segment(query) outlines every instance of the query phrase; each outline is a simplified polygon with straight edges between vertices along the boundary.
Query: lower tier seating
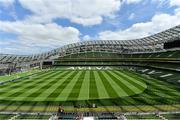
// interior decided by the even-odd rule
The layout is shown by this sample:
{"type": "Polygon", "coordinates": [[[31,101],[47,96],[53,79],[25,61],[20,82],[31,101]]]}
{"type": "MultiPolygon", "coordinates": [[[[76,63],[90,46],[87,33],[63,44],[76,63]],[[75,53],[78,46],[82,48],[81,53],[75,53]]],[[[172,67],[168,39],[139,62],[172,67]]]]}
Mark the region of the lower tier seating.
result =
{"type": "Polygon", "coordinates": [[[54,60],[54,64],[55,66],[58,65],[64,66],[69,65],[91,65],[111,65],[109,66],[118,65],[127,65],[146,66],[158,68],[167,69],[171,70],[180,71],[180,51],[176,50],[177,51],[170,51],[154,53],[150,53],[132,54],[124,54],[112,53],[108,53],[102,52],[104,53],[98,52],[94,52],[82,53],[74,54],[59,58],[54,60]]]}

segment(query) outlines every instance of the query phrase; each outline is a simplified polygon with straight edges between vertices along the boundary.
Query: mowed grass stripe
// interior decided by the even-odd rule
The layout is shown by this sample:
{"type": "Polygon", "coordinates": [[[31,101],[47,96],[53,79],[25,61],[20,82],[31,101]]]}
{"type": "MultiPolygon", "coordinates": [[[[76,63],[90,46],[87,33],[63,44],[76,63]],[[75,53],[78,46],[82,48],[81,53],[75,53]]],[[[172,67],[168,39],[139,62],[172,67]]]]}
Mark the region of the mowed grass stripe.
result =
{"type": "Polygon", "coordinates": [[[90,71],[90,81],[89,94],[89,99],[97,99],[99,95],[98,96],[97,84],[96,86],[96,81],[93,71],[90,71]]]}
{"type": "Polygon", "coordinates": [[[60,93],[59,92],[59,88],[60,90],[62,85],[66,80],[67,79],[72,75],[73,75],[74,72],[72,71],[67,71],[67,73],[63,74],[59,79],[57,84],[54,88],[53,90],[49,91],[48,95],[46,95],[46,99],[45,97],[44,101],[52,101],[56,99],[56,98],[60,93]]]}
{"type": "MultiPolygon", "coordinates": [[[[1,88],[0,90],[8,91],[6,90],[10,89],[8,90],[13,90],[15,88],[21,88],[23,84],[24,85],[28,85],[32,83],[31,79],[32,80],[33,79],[24,78],[23,77],[21,81],[12,82],[8,84],[1,86],[1,88]]],[[[44,73],[41,74],[48,75],[49,75],[53,73],[54,72],[48,72],[44,74],[44,73]]],[[[39,74],[38,73],[38,75],[39,75],[39,74]]],[[[0,95],[1,95],[1,94],[0,93],[0,95]]]]}
{"type": "MultiPolygon", "coordinates": [[[[22,86],[18,84],[29,83],[30,82],[28,78],[21,78],[20,77],[21,81],[17,81],[8,83],[4,85],[1,85],[1,89],[2,91],[4,87],[4,89],[12,88],[16,88],[22,86]],[[13,85],[10,84],[14,83],[13,84],[13,85]]],[[[42,72],[44,71],[36,73],[33,75],[33,77],[38,76],[44,74],[49,74],[46,72],[42,72]]],[[[26,77],[25,75],[24,77],[26,77]]]]}
{"type": "MultiPolygon", "coordinates": [[[[21,89],[23,85],[24,88],[33,85],[31,84],[40,80],[35,81],[37,80],[34,80],[34,77],[31,78],[25,78],[20,81],[10,83],[7,88],[6,86],[6,89],[0,89],[1,90],[7,91],[7,89],[10,93],[10,91],[14,91],[14,89],[16,89],[20,88],[21,89]]],[[[50,75],[54,72],[48,72],[49,73],[43,75],[47,76],[50,75]]]]}
{"type": "Polygon", "coordinates": [[[164,84],[164,81],[161,85],[161,81],[160,83],[159,80],[152,79],[150,80],[151,79],[146,79],[136,74],[131,72],[130,70],[127,74],[131,76],[132,77],[136,77],[140,80],[147,82],[148,86],[146,91],[141,95],[138,96],[138,98],[143,100],[146,101],[150,99],[151,99],[151,103],[155,103],[159,102],[153,99],[158,98],[166,98],[177,99],[173,97],[172,96],[170,93],[172,92],[169,93],[169,91],[173,90],[171,89],[168,90],[169,86],[164,84]],[[166,91],[168,93],[163,93],[166,91]]]}
{"type": "MultiPolygon", "coordinates": [[[[41,93],[42,92],[41,89],[45,89],[49,87],[49,83],[52,83],[56,81],[54,80],[52,80],[50,76],[48,78],[50,79],[48,80],[43,81],[44,85],[45,86],[39,86],[38,84],[34,85],[34,87],[29,89],[30,92],[31,90],[30,94],[28,91],[27,93],[26,90],[22,90],[22,91],[26,91],[21,94],[18,94],[17,97],[13,96],[16,97],[12,99],[17,100],[33,100],[35,96],[36,97],[39,96],[41,93]],[[38,88],[39,89],[34,89],[34,88],[38,88]]],[[[61,71],[57,72],[55,72],[57,73],[52,75],[56,75],[55,76],[60,74],[63,72],[61,71]]]]}
{"type": "Polygon", "coordinates": [[[79,95],[78,100],[82,100],[89,99],[89,88],[90,84],[89,86],[90,81],[89,83],[90,79],[90,71],[86,71],[84,79],[81,87],[79,95]]]}
{"type": "Polygon", "coordinates": [[[118,93],[117,95],[116,90],[112,87],[113,83],[112,85],[110,80],[109,82],[107,79],[102,72],[103,71],[98,71],[98,73],[101,79],[103,84],[106,89],[107,94],[108,92],[109,97],[112,97],[113,98],[118,96],[118,93]]]}
{"type": "MultiPolygon", "coordinates": [[[[23,94],[26,90],[27,92],[27,88],[29,90],[33,90],[33,88],[37,86],[39,81],[43,82],[43,80],[33,80],[32,78],[31,82],[32,80],[31,84],[30,84],[27,86],[26,86],[22,84],[21,88],[7,89],[7,91],[5,91],[5,92],[2,96],[2,93],[0,99],[5,99],[11,97],[18,97],[16,96],[23,94]],[[8,91],[14,91],[12,92],[6,92],[8,91]]],[[[54,75],[58,74],[59,72],[58,71],[54,73],[49,76],[49,78],[54,75]]]]}
{"type": "Polygon", "coordinates": [[[109,71],[104,71],[103,73],[106,78],[111,81],[112,86],[113,86],[117,93],[119,97],[125,96],[129,96],[130,94],[134,94],[134,92],[129,89],[128,88],[122,81],[121,83],[122,79],[123,78],[120,78],[118,79],[111,74],[110,75],[109,71]]]}
{"type": "Polygon", "coordinates": [[[115,71],[109,71],[106,73],[110,76],[111,76],[112,79],[124,90],[127,94],[127,96],[133,95],[137,93],[142,92],[134,86],[134,85],[129,82],[129,79],[116,74],[115,75],[115,71]]]}
{"type": "MultiPolygon", "coordinates": [[[[31,90],[31,93],[27,93],[27,96],[26,93],[23,93],[23,96],[19,96],[18,99],[25,101],[32,101],[36,98],[39,98],[35,100],[42,101],[46,98],[44,97],[39,97],[39,96],[44,90],[49,88],[50,86],[51,88],[52,83],[56,82],[58,80],[56,79],[49,78],[49,80],[46,80],[42,83],[45,85],[41,86],[38,86],[38,85],[34,88],[31,90]]],[[[55,76],[59,75],[63,72],[61,71],[59,71],[59,72],[55,74],[55,76]]]]}
{"type": "MultiPolygon", "coordinates": [[[[151,84],[147,87],[149,88],[147,89],[151,91],[149,92],[155,96],[156,95],[160,97],[163,96],[170,97],[172,98],[174,96],[180,95],[178,91],[175,91],[173,90],[175,89],[169,88],[172,87],[166,84],[168,83],[162,82],[160,81],[155,79],[147,80],[140,76],[136,74],[129,72],[127,74],[132,76],[135,77],[136,77],[140,80],[145,81],[149,84],[151,84]],[[173,94],[171,91],[174,91],[174,92],[173,94]],[[161,90],[161,94],[160,92],[161,90]],[[167,87],[164,87],[165,86],[167,87]]],[[[148,93],[143,93],[149,95],[149,93],[147,94],[148,93]]]]}
{"type": "MultiPolygon", "coordinates": [[[[38,82],[41,80],[35,80],[31,79],[32,83],[31,81],[31,84],[27,85],[29,86],[23,85],[22,84],[21,88],[15,88],[13,92],[10,93],[13,93],[9,96],[7,97],[17,97],[19,95],[23,94],[28,91],[34,90],[35,86],[36,88],[38,84],[39,86],[38,82]]],[[[59,73],[57,72],[53,74],[50,75],[55,75],[59,73]]],[[[44,80],[40,81],[43,82],[44,82],[44,80]]],[[[28,93],[29,94],[32,92],[28,93]]]]}
{"type": "Polygon", "coordinates": [[[128,72],[119,71],[115,71],[115,75],[116,74],[122,77],[123,78],[127,78],[129,82],[135,85],[139,90],[143,90],[146,86],[146,84],[142,81],[141,81],[136,77],[132,77],[128,74],[126,73],[128,72]]]}
{"type": "Polygon", "coordinates": [[[63,80],[62,78],[62,83],[60,84],[59,85],[55,90],[51,92],[51,94],[47,97],[46,101],[53,101],[57,100],[57,98],[61,93],[63,90],[67,85],[75,76],[78,72],[79,71],[70,71],[70,75],[69,73],[63,80]]]}
{"type": "Polygon", "coordinates": [[[141,80],[147,82],[145,83],[152,85],[147,87],[149,88],[152,87],[153,89],[157,89],[163,91],[177,91],[171,86],[172,85],[165,82],[160,81],[156,79],[150,78],[152,79],[146,79],[141,76],[138,75],[134,73],[129,72],[128,74],[132,76],[132,77],[136,77],[141,80]],[[165,86],[167,87],[164,87],[165,86]]]}
{"type": "Polygon", "coordinates": [[[39,80],[29,79],[28,82],[29,84],[24,83],[20,85],[17,85],[16,82],[14,86],[14,83],[10,83],[13,84],[8,86],[13,86],[13,88],[1,89],[0,90],[0,95],[4,96],[2,95],[4,94],[5,95],[7,92],[8,90],[8,94],[14,93],[18,91],[24,89],[22,88],[26,89],[28,89],[24,91],[26,91],[33,87],[36,85],[31,86],[33,85],[31,84],[37,84],[37,81],[39,80]]]}
{"type": "Polygon", "coordinates": [[[83,71],[81,75],[79,76],[78,80],[71,91],[71,93],[69,95],[67,100],[77,100],[80,93],[81,87],[84,80],[86,71],[83,71]]]}
{"type": "MultiPolygon", "coordinates": [[[[81,71],[77,73],[70,81],[66,86],[61,93],[61,95],[60,93],[56,100],[66,101],[68,98],[68,97],[73,89],[73,88],[77,82],[78,80],[78,79],[82,73],[82,71],[81,71]]],[[[69,100],[71,100],[70,98],[69,100]]]]}
{"type": "Polygon", "coordinates": [[[55,72],[52,70],[48,70],[50,71],[42,71],[42,72],[37,74],[37,75],[32,78],[34,79],[40,79],[42,77],[48,76],[53,73],[55,72]]]}
{"type": "MultiPolygon", "coordinates": [[[[66,76],[71,72],[67,71],[65,71],[60,74],[55,77],[59,77],[57,78],[52,78],[49,80],[53,82],[48,83],[47,87],[43,87],[39,90],[45,92],[46,93],[48,93],[44,91],[48,89],[50,90],[53,91],[51,90],[53,89],[59,86],[59,83],[62,83],[62,78],[63,80],[64,76],[66,76]],[[52,89],[51,89],[51,88],[52,88],[52,89]]],[[[48,79],[47,81],[49,81],[48,79]]],[[[45,84],[46,86],[46,83],[45,84]]],[[[49,91],[48,92],[49,94],[49,91]]]]}
{"type": "MultiPolygon", "coordinates": [[[[41,94],[39,96],[35,97],[34,101],[38,101],[43,99],[41,98],[45,98],[43,100],[47,98],[47,95],[48,97],[51,93],[51,91],[53,91],[57,88],[57,84],[60,84],[61,79],[57,80],[59,79],[55,79],[55,83],[54,81],[53,84],[49,84],[52,85],[50,87],[46,89],[42,89],[40,90],[41,94]]],[[[56,76],[58,78],[59,76],[59,78],[65,76],[69,74],[69,72],[67,71],[65,71],[60,74],[56,76]]]]}
{"type": "Polygon", "coordinates": [[[100,77],[97,71],[94,71],[94,73],[96,80],[97,89],[99,97],[100,98],[109,98],[109,96],[103,83],[103,81],[100,77]]]}
{"type": "Polygon", "coordinates": [[[165,89],[169,87],[170,86],[163,85],[159,85],[157,86],[153,84],[152,84],[148,86],[148,89],[151,94],[153,94],[153,96],[157,96],[156,95],[160,97],[164,97],[175,98],[175,97],[180,95],[178,91],[176,91],[172,92],[171,89],[167,90],[169,89],[165,89]]]}

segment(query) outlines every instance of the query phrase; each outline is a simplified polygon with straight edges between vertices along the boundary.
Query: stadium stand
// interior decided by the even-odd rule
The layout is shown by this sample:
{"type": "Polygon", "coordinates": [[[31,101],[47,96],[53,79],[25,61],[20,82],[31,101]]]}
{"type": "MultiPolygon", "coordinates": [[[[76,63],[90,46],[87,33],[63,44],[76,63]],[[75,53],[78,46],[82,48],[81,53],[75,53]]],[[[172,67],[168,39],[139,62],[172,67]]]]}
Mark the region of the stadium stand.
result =
{"type": "Polygon", "coordinates": [[[3,120],[7,120],[14,116],[14,114],[0,114],[0,119],[3,120]]]}
{"type": "MultiPolygon", "coordinates": [[[[146,89],[143,94],[138,95],[133,98],[129,97],[119,98],[123,101],[111,101],[109,104],[106,100],[98,101],[100,105],[107,102],[107,105],[111,104],[116,105],[124,105],[125,107],[120,106],[119,108],[123,111],[129,111],[128,104],[134,104],[140,112],[145,112],[157,109],[164,111],[165,107],[162,105],[164,102],[165,105],[176,104],[165,109],[179,110],[179,96],[178,89],[179,91],[180,78],[179,74],[180,70],[180,45],[172,45],[179,43],[180,39],[180,25],[164,31],[151,36],[139,39],[129,40],[110,40],[88,41],[66,45],[48,52],[34,55],[8,55],[0,54],[0,75],[8,75],[12,75],[13,80],[17,78],[17,72],[30,71],[36,68],[40,69],[49,68],[54,68],[76,66],[84,66],[86,67],[91,66],[92,68],[96,66],[107,66],[116,67],[121,70],[121,73],[117,73],[117,71],[110,73],[107,71],[103,75],[100,71],[98,74],[100,79],[106,79],[106,76],[110,75],[115,79],[118,75],[130,81],[126,75],[125,77],[124,70],[130,76],[135,76],[140,80],[140,74],[145,77],[150,79],[142,79],[148,84],[152,85],[146,89]],[[163,81],[167,81],[159,86],[155,84],[163,81]],[[169,84],[169,88],[160,88],[161,86],[165,86],[169,84]],[[171,98],[168,99],[161,99],[166,95],[171,98]],[[148,104],[151,107],[147,107],[142,108],[140,107],[148,104]],[[162,106],[158,106],[153,105],[154,103],[162,106]],[[164,90],[161,94],[157,91],[161,91],[164,90]],[[171,92],[166,94],[166,90],[171,92]],[[155,78],[158,78],[158,82],[155,78]],[[151,98],[154,97],[155,99],[151,98]]],[[[73,119],[77,117],[81,117],[82,116],[75,112],[64,113],[60,115],[55,115],[55,116],[35,114],[36,115],[24,114],[19,114],[15,115],[10,113],[22,107],[26,102],[22,103],[18,102],[14,104],[21,105],[15,108],[14,106],[9,110],[9,114],[0,114],[0,119],[11,119],[12,117],[16,117],[12,119],[49,119],[47,118],[58,116],[59,119],[73,119]]],[[[24,78],[30,81],[23,81],[24,83],[33,82],[35,84],[25,87],[30,88],[36,88],[38,84],[42,84],[43,81],[48,80],[53,77],[62,73],[55,69],[43,73],[45,77],[39,81],[37,80],[41,78],[41,74],[33,79],[38,81],[31,81],[31,77],[24,78]],[[56,71],[52,75],[52,71],[56,71]]],[[[82,109],[82,115],[86,116],[95,116],[99,119],[118,119],[117,114],[113,112],[108,111],[102,111],[98,113],[83,111],[85,109],[82,109]]],[[[42,87],[41,92],[43,92],[45,87],[47,90],[51,85],[47,84],[48,83],[55,84],[57,79],[67,77],[66,75],[70,73],[68,80],[64,81],[62,87],[69,83],[72,78],[77,74],[75,73],[67,72],[52,81],[47,82],[46,85],[42,87]]],[[[144,115],[123,115],[128,119],[159,119],[160,117],[154,114],[144,115]]],[[[166,118],[173,119],[180,118],[178,113],[174,113],[170,115],[162,114],[160,115],[166,118]]],[[[18,92],[15,94],[11,94],[13,90],[8,93],[0,92],[0,95],[9,94],[7,98],[10,97],[23,94],[23,91],[18,92]]],[[[29,94],[29,99],[34,100],[34,98],[42,93],[34,93],[36,94],[29,94]]],[[[88,101],[84,101],[84,106],[91,110],[92,106],[88,101]]],[[[58,96],[58,93],[50,93],[49,96],[52,97],[53,95],[58,96]]],[[[76,105],[77,103],[73,101],[74,109],[79,108],[76,105]]],[[[17,83],[17,86],[9,86],[9,88],[15,88],[22,83],[17,83]]],[[[1,80],[4,77],[5,81],[10,81],[3,76],[1,76],[0,76],[1,80]]],[[[33,107],[29,109],[33,110],[36,103],[32,102],[33,107]]],[[[5,99],[4,101],[9,105],[13,104],[12,102],[8,103],[5,99]]],[[[2,106],[1,112],[7,107],[2,106]]],[[[38,111],[41,106],[41,102],[37,108],[38,111]]],[[[55,105],[60,105],[56,100],[55,105]]],[[[49,105],[48,101],[43,103],[49,105]]],[[[24,75],[27,76],[32,74],[30,73],[24,75]]],[[[90,79],[94,79],[91,74],[90,79]]],[[[1,88],[3,89],[7,86],[5,85],[1,88]]],[[[125,88],[122,84],[122,86],[125,90],[129,87],[125,88]]],[[[43,108],[44,112],[48,108],[43,108]]],[[[41,97],[46,95],[44,92],[41,97]]],[[[130,92],[135,92],[130,89],[130,92]]],[[[135,81],[131,83],[136,84],[135,81]]],[[[48,109],[50,112],[54,111],[48,109]]],[[[118,83],[118,79],[115,81],[118,83]]],[[[95,81],[89,83],[95,83],[95,81]]],[[[91,87],[95,89],[93,85],[91,87]]],[[[38,91],[40,89],[34,89],[38,91]]],[[[21,100],[23,98],[17,98],[21,100]]],[[[4,97],[6,100],[6,95],[4,97]]],[[[91,101],[92,103],[95,101],[91,101]]]]}
{"type": "Polygon", "coordinates": [[[129,120],[132,120],[137,119],[135,120],[140,119],[144,119],[142,120],[147,119],[152,119],[159,120],[157,119],[161,120],[160,119],[158,116],[154,115],[129,115],[131,116],[127,116],[125,117],[129,120]]]}
{"type": "Polygon", "coordinates": [[[48,120],[50,117],[50,115],[26,115],[28,114],[20,115],[22,114],[19,115],[14,119],[19,120],[25,119],[28,120],[26,119],[33,120],[48,120]]]}
{"type": "MultiPolygon", "coordinates": [[[[180,53],[175,51],[173,52],[169,51],[170,55],[167,51],[166,53],[161,55],[160,53],[164,53],[161,51],[171,50],[175,50],[179,48],[179,46],[176,46],[170,49],[165,49],[163,44],[168,43],[173,41],[177,41],[179,40],[180,26],[177,26],[172,28],[156,34],[151,36],[139,39],[129,40],[121,40],[123,41],[115,40],[107,40],[91,41],[87,41],[79,43],[70,44],[57,49],[55,49],[49,52],[45,53],[27,56],[13,55],[0,55],[0,64],[9,64],[11,63],[14,68],[23,66],[23,63],[26,63],[26,65],[33,66],[40,66],[40,63],[45,60],[52,60],[63,57],[67,56],[72,57],[78,53],[84,53],[88,54],[84,56],[91,56],[91,58],[95,58],[97,56],[104,56],[103,54],[104,52],[106,56],[107,54],[105,53],[112,53],[122,54],[123,57],[131,57],[131,53],[132,54],[137,54],[133,56],[132,57],[138,56],[135,58],[139,58],[142,56],[147,56],[151,58],[151,57],[155,56],[154,58],[169,54],[170,59],[172,55],[179,55],[180,53]],[[101,54],[95,54],[92,52],[101,52],[101,54]],[[146,55],[142,55],[142,53],[144,54],[146,55]]],[[[110,55],[112,58],[114,54],[112,56],[110,55]]]]}
{"type": "Polygon", "coordinates": [[[161,114],[165,119],[172,120],[178,120],[180,117],[180,113],[175,113],[173,114],[161,114]]]}
{"type": "Polygon", "coordinates": [[[97,66],[105,65],[110,66],[122,65],[141,66],[157,68],[169,70],[179,71],[180,67],[180,61],[179,59],[180,55],[180,51],[178,50],[174,50],[176,51],[169,51],[163,52],[153,53],[129,54],[124,54],[110,53],[92,52],[84,53],[74,54],[59,58],[54,60],[54,65],[64,66],[68,65],[69,66],[77,65],[77,66],[81,65],[81,66],[85,65],[90,66],[92,65],[97,66]]]}

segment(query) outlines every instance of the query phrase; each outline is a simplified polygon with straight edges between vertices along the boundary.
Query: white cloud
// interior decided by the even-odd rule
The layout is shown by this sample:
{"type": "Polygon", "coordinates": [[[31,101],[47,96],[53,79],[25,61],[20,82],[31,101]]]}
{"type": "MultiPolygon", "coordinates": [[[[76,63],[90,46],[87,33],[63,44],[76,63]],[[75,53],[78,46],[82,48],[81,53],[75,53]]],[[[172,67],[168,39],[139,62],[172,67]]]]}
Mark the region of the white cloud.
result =
{"type": "Polygon", "coordinates": [[[0,0],[0,5],[7,6],[12,5],[13,4],[15,0],[0,0]]]}
{"type": "Polygon", "coordinates": [[[86,35],[83,37],[83,41],[88,41],[93,39],[88,35],[86,35]]]}
{"type": "Polygon", "coordinates": [[[53,0],[53,3],[52,0],[19,0],[23,7],[33,12],[34,15],[33,16],[29,16],[28,19],[29,21],[38,22],[36,21],[44,23],[45,22],[50,22],[54,19],[59,18],[63,18],[68,19],[72,22],[80,24],[87,26],[88,25],[93,25],[102,23],[103,17],[109,17],[115,14],[120,8],[121,3],[120,0],[53,0]]]}
{"type": "Polygon", "coordinates": [[[123,0],[128,4],[137,3],[143,1],[141,0],[123,0]]]}
{"type": "Polygon", "coordinates": [[[134,19],[135,15],[134,13],[131,13],[129,17],[127,18],[130,20],[134,19]]]}
{"type": "Polygon", "coordinates": [[[165,4],[169,4],[171,7],[174,6],[180,6],[180,0],[152,0],[152,2],[157,2],[161,5],[165,4]]]}
{"type": "Polygon", "coordinates": [[[137,23],[133,25],[129,28],[124,30],[112,31],[104,31],[98,34],[99,39],[104,40],[108,39],[115,40],[122,40],[131,39],[140,38],[154,34],[163,30],[165,30],[172,27],[180,24],[180,11],[176,11],[174,15],[164,14],[158,14],[154,16],[151,20],[152,21],[141,23],[137,23]]]}
{"type": "MultiPolygon", "coordinates": [[[[70,27],[63,27],[57,24],[52,22],[55,19],[60,18],[64,18],[76,23],[86,26],[92,25],[101,24],[104,18],[110,19],[115,18],[117,12],[120,10],[121,4],[125,3],[129,4],[141,2],[143,0],[52,0],[18,0],[22,6],[26,9],[30,10],[33,14],[29,15],[24,21],[9,22],[5,21],[0,21],[0,31],[16,34],[17,36],[17,40],[6,40],[0,41],[0,47],[3,47],[2,51],[6,53],[25,54],[35,53],[40,52],[47,51],[50,49],[56,48],[64,45],[80,41],[79,37],[81,33],[76,28],[70,27]]],[[[153,34],[174,26],[180,24],[180,8],[177,7],[180,6],[180,0],[168,0],[171,7],[172,6],[176,6],[176,10],[174,11],[174,15],[166,14],[156,14],[150,21],[142,23],[137,23],[128,28],[124,30],[110,31],[107,30],[97,34],[99,35],[94,37],[98,39],[109,40],[122,40],[139,38],[153,34]]],[[[12,5],[15,0],[0,0],[0,4],[7,6],[12,5]]],[[[92,40],[91,36],[86,35],[81,39],[86,40],[92,40]]],[[[134,19],[134,14],[132,13],[129,17],[129,19],[134,19]]],[[[156,0],[159,1],[164,2],[167,0],[156,0]]]]}
{"type": "MultiPolygon", "coordinates": [[[[30,49],[24,49],[23,53],[24,52],[28,53],[39,52],[36,50],[47,49],[51,49],[64,45],[72,43],[73,43],[81,41],[79,39],[80,32],[76,29],[72,27],[63,27],[58,25],[54,23],[44,24],[32,24],[24,22],[6,22],[0,21],[0,31],[2,31],[15,34],[17,35],[17,39],[15,44],[14,45],[10,44],[7,48],[15,48],[20,51],[17,51],[21,53],[22,53],[21,49],[25,47],[30,49]]],[[[6,52],[6,49],[3,49],[4,52],[6,52]]]]}
{"type": "Polygon", "coordinates": [[[180,6],[180,0],[170,0],[170,5],[173,6],[180,6]]]}

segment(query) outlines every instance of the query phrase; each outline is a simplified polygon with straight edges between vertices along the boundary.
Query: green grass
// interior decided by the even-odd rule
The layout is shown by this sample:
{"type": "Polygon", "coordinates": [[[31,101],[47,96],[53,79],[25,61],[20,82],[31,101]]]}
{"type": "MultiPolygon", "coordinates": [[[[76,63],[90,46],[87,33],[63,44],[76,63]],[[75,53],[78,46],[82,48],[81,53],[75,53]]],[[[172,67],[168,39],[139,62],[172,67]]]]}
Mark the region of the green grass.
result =
{"type": "Polygon", "coordinates": [[[180,118],[180,113],[175,113],[177,114],[173,113],[175,114],[162,114],[163,118],[164,116],[165,118],[171,120],[169,119],[173,120],[171,119],[175,120],[179,120],[180,118]]]}
{"type": "MultiPolygon", "coordinates": [[[[94,103],[100,106],[126,106],[133,105],[131,106],[144,105],[149,105],[153,108],[150,109],[158,109],[153,105],[167,105],[180,104],[180,94],[179,90],[176,85],[168,83],[168,82],[156,79],[144,77],[136,73],[130,71],[113,69],[111,70],[80,70],[54,69],[56,70],[51,70],[34,75],[32,78],[23,78],[22,80],[14,82],[1,85],[0,90],[0,110],[6,110],[10,106],[16,105],[19,106],[32,106],[33,110],[33,106],[42,105],[49,106],[54,105],[75,106],[77,105],[90,107],[94,103]]],[[[140,111],[142,109],[138,107],[140,111]]],[[[20,107],[16,109],[20,109],[20,107]]]]}
{"type": "Polygon", "coordinates": [[[2,81],[6,81],[15,79],[26,76],[39,72],[41,71],[38,69],[33,69],[33,70],[22,72],[14,73],[10,75],[0,76],[0,83],[2,81]]]}
{"type": "Polygon", "coordinates": [[[0,114],[0,120],[8,120],[12,117],[16,115],[10,114],[0,114]]]}
{"type": "Polygon", "coordinates": [[[79,70],[79,71],[66,70],[62,71],[63,70],[59,70],[55,71],[49,71],[35,76],[31,78],[26,78],[20,81],[3,85],[0,90],[0,96],[1,94],[0,100],[4,100],[25,101],[62,101],[81,100],[104,99],[118,98],[127,96],[131,96],[137,94],[139,94],[145,90],[147,86],[146,85],[142,80],[136,79],[133,78],[127,75],[127,73],[123,73],[122,71],[110,70],[103,71],[87,70],[83,71],[79,70]],[[100,90],[103,89],[103,91],[100,90]],[[101,87],[100,89],[98,88],[101,87]]]}

